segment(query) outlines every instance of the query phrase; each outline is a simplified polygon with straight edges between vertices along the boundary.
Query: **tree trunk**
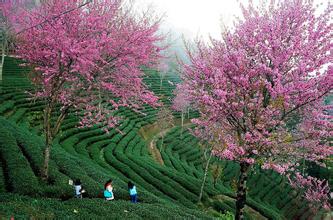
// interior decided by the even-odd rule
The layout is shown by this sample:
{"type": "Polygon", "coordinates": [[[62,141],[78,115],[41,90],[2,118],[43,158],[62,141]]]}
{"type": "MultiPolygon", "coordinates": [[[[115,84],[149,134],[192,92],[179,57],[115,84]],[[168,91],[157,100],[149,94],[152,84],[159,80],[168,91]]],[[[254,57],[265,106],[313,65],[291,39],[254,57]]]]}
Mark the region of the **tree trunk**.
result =
{"type": "Polygon", "coordinates": [[[202,182],[199,196],[198,201],[200,203],[202,199],[203,191],[207,176],[208,172],[208,170],[210,162],[212,155],[211,151],[208,159],[206,163],[204,175],[203,180],[202,182]]]}
{"type": "Polygon", "coordinates": [[[184,118],[184,113],[182,110],[181,115],[181,137],[183,132],[184,118]]]}
{"type": "Polygon", "coordinates": [[[44,126],[45,140],[44,161],[43,168],[41,174],[42,179],[46,181],[47,181],[49,176],[48,173],[49,163],[52,144],[54,138],[58,133],[62,123],[67,114],[69,107],[64,108],[56,121],[53,128],[51,125],[51,120],[52,106],[54,106],[51,101],[47,106],[46,106],[44,114],[44,126]]]}
{"type": "Polygon", "coordinates": [[[160,152],[161,152],[163,145],[164,139],[164,135],[161,135],[162,141],[161,140],[160,152]]]}
{"type": "Polygon", "coordinates": [[[49,143],[45,145],[47,146],[46,147],[44,151],[44,162],[42,174],[42,179],[46,181],[47,181],[49,176],[48,174],[49,166],[50,152],[51,148],[51,144],[49,143]]]}
{"type": "Polygon", "coordinates": [[[235,220],[243,220],[244,218],[244,208],[246,201],[246,186],[248,171],[250,167],[250,165],[244,162],[243,162],[241,163],[240,164],[240,174],[238,183],[237,188],[236,208],[236,211],[235,220]]]}
{"type": "MultiPolygon", "coordinates": [[[[2,37],[2,38],[1,42],[2,40],[0,47],[1,45],[1,56],[0,71],[0,82],[2,79],[3,68],[5,56],[5,48],[6,46],[4,36],[0,36],[2,37]]],[[[1,35],[3,34],[1,33],[0,33],[1,35]]]]}
{"type": "Polygon", "coordinates": [[[181,117],[181,125],[183,129],[184,121],[184,114],[182,110],[181,117]]]}
{"type": "Polygon", "coordinates": [[[50,104],[47,104],[47,107],[45,108],[44,117],[44,123],[45,141],[44,160],[42,175],[41,175],[43,180],[47,181],[49,176],[48,173],[49,164],[51,147],[52,142],[51,125],[50,116],[51,118],[51,109],[50,104]]]}

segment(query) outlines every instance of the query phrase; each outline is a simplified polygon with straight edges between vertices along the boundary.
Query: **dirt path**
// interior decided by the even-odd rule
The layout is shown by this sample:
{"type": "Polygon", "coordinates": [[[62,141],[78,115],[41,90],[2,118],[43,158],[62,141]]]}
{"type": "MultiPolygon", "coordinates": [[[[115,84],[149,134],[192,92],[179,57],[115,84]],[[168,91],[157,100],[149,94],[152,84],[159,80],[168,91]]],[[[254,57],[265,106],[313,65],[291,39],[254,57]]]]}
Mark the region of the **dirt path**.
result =
{"type": "MultiPolygon", "coordinates": [[[[154,124],[150,124],[143,127],[139,130],[139,134],[143,137],[146,142],[148,149],[152,156],[155,161],[164,166],[164,162],[159,149],[158,149],[156,145],[156,141],[163,135],[170,131],[173,127],[168,128],[163,130],[160,130],[156,124],[155,122],[154,124]]],[[[184,123],[184,128],[188,127],[192,123],[188,120],[187,119],[184,123]]],[[[176,120],[175,125],[175,126],[179,126],[181,122],[176,120]]]]}
{"type": "MultiPolygon", "coordinates": [[[[154,124],[150,124],[143,127],[139,130],[139,133],[146,143],[149,151],[156,162],[164,166],[164,162],[159,149],[158,149],[156,145],[156,141],[163,135],[170,131],[173,127],[168,128],[163,130],[160,130],[156,124],[155,122],[154,124]]],[[[245,211],[258,220],[267,220],[267,218],[261,214],[257,210],[247,205],[245,207],[245,211]]],[[[230,201],[235,202],[235,199],[232,198],[222,194],[213,197],[210,199],[221,201],[221,202],[230,201]]],[[[191,125],[191,123],[188,119],[184,124],[184,130],[191,125]]],[[[176,121],[175,126],[180,126],[180,125],[179,121],[178,124],[176,121]]]]}
{"type": "Polygon", "coordinates": [[[164,162],[159,150],[157,149],[156,145],[156,141],[158,138],[158,136],[155,136],[149,143],[149,151],[151,154],[154,160],[158,162],[159,164],[164,165],[164,162]]]}

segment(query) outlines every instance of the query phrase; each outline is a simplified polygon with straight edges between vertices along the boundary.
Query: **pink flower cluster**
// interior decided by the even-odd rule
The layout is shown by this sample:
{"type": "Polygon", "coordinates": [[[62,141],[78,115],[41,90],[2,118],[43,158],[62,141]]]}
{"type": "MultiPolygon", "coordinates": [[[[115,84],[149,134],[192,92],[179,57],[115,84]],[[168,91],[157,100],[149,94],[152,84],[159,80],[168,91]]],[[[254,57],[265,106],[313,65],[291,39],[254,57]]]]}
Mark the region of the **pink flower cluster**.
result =
{"type": "Polygon", "coordinates": [[[329,211],[331,207],[329,201],[329,196],[330,191],[328,183],[328,181],[324,180],[320,180],[310,176],[305,177],[303,176],[298,172],[296,172],[294,176],[288,175],[288,179],[290,183],[291,186],[295,188],[300,188],[304,190],[305,192],[304,196],[307,200],[312,202],[312,207],[315,211],[320,208],[323,208],[329,211]]]}
{"type": "Polygon", "coordinates": [[[184,112],[190,107],[190,103],[189,96],[190,95],[186,94],[186,90],[182,90],[182,88],[178,86],[177,87],[175,91],[174,90],[175,97],[173,101],[173,103],[172,108],[177,111],[184,112]]]}
{"type": "Polygon", "coordinates": [[[150,67],[157,66],[160,57],[159,53],[163,48],[156,43],[164,38],[158,34],[159,20],[154,20],[154,16],[148,13],[141,16],[133,13],[130,8],[126,7],[123,0],[102,0],[96,1],[74,0],[59,0],[55,1],[44,1],[31,9],[24,7],[28,1],[9,1],[4,6],[6,18],[10,21],[12,34],[17,34],[17,55],[24,60],[34,69],[33,80],[42,89],[35,94],[50,102],[59,104],[66,107],[73,107],[85,112],[80,125],[96,124],[102,122],[111,127],[115,125],[115,119],[112,112],[120,106],[127,106],[133,108],[139,108],[145,103],[156,107],[158,98],[144,85],[142,78],[144,74],[142,70],[143,66],[150,67]],[[110,100],[107,104],[102,100],[110,100]]]}
{"type": "Polygon", "coordinates": [[[275,171],[280,174],[285,174],[289,169],[291,165],[290,163],[288,164],[280,164],[270,163],[266,163],[261,166],[262,169],[271,169],[275,171]]]}
{"type": "Polygon", "coordinates": [[[197,136],[202,139],[211,140],[220,147],[215,148],[214,154],[222,158],[251,164],[259,161],[263,169],[272,169],[281,174],[286,174],[297,163],[302,160],[314,161],[323,165],[321,161],[333,154],[333,147],[329,145],[329,139],[332,135],[333,123],[332,116],[327,112],[332,112],[332,106],[324,106],[324,99],[333,93],[333,61],[332,26],[333,4],[327,4],[325,10],[317,13],[313,1],[297,0],[284,0],[276,2],[272,0],[263,3],[263,7],[255,7],[251,0],[248,7],[242,5],[243,17],[235,22],[234,27],[222,33],[220,39],[212,39],[209,44],[199,40],[196,44],[197,48],[194,52],[188,51],[191,64],[183,64],[183,82],[179,87],[184,92],[191,103],[200,113],[200,118],[191,121],[197,125],[197,136]]]}

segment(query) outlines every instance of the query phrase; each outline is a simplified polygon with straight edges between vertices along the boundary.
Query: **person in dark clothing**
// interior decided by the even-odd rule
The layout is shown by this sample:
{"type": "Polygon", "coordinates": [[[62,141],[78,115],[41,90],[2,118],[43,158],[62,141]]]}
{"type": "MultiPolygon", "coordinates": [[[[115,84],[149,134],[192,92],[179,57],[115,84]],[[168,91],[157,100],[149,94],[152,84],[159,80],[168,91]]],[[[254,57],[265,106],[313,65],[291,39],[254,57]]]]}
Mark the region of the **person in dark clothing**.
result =
{"type": "Polygon", "coordinates": [[[74,182],[75,197],[78,198],[82,198],[82,196],[85,191],[82,187],[82,185],[80,179],[76,179],[74,182]]]}

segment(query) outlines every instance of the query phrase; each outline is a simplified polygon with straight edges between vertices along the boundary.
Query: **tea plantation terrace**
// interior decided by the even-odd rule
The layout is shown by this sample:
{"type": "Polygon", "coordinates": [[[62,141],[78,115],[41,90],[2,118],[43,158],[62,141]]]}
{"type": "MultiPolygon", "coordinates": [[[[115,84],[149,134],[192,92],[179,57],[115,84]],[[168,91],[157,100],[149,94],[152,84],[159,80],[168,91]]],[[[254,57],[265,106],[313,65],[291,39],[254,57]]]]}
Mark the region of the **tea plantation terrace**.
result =
{"type": "MultiPolygon", "coordinates": [[[[50,179],[47,184],[39,178],[43,161],[44,140],[42,136],[43,101],[32,99],[28,93],[36,89],[28,80],[28,70],[20,65],[21,61],[8,57],[5,61],[3,78],[0,89],[0,203],[0,216],[14,216],[26,218],[56,218],[74,217],[89,218],[107,217],[144,219],[169,218],[192,219],[208,219],[216,217],[227,218],[221,214],[227,211],[233,212],[235,208],[234,203],[235,193],[233,185],[239,171],[238,165],[232,162],[218,160],[214,158],[212,163],[223,167],[222,177],[214,187],[212,175],[209,174],[204,190],[202,202],[198,207],[197,203],[204,172],[203,153],[196,139],[185,128],[182,134],[179,126],[169,129],[161,147],[161,140],[157,140],[157,148],[160,148],[164,166],[155,161],[151,155],[145,140],[138,132],[143,127],[154,123],[157,110],[146,105],[142,115],[126,108],[120,108],[116,114],[124,118],[118,128],[123,134],[114,129],[106,134],[99,125],[89,128],[77,128],[78,116],[72,112],[64,121],[52,148],[50,167],[50,179]],[[100,198],[104,182],[110,178],[114,179],[115,199],[111,205],[100,198]],[[80,179],[87,192],[85,200],[73,199],[73,189],[68,183],[68,179],[80,179]],[[131,204],[128,200],[127,183],[130,179],[135,183],[139,192],[139,204],[131,204]]],[[[299,193],[290,188],[283,177],[271,171],[261,171],[255,168],[249,179],[250,188],[246,211],[246,219],[321,219],[322,212],[313,215],[299,193]]],[[[160,88],[160,77],[157,71],[147,70],[146,83],[161,99],[165,105],[170,106],[175,86],[181,80],[175,75],[167,75],[160,88]]],[[[191,112],[190,117],[196,117],[198,112],[191,112]]],[[[175,117],[179,117],[179,113],[174,113],[175,117]]]]}

